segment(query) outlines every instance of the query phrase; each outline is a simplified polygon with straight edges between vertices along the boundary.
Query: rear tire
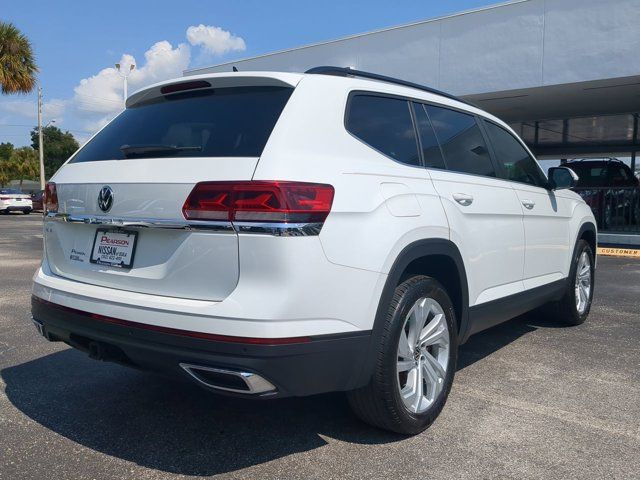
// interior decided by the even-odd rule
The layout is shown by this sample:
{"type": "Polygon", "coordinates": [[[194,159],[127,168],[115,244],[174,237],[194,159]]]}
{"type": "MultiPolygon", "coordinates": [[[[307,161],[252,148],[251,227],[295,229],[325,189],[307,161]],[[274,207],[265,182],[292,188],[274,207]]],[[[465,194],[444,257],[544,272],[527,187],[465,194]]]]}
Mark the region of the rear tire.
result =
{"type": "Polygon", "coordinates": [[[590,246],[586,241],[581,239],[577,243],[572,262],[568,279],[565,293],[561,300],[547,305],[545,310],[554,320],[571,325],[581,325],[586,319],[590,311],[594,290],[594,255],[590,246]]]}
{"type": "Polygon", "coordinates": [[[23,214],[27,215],[31,213],[31,210],[27,210],[23,211],[23,214]]]}
{"type": "Polygon", "coordinates": [[[414,435],[421,432],[432,424],[443,408],[452,385],[457,361],[457,334],[455,314],[451,300],[442,285],[433,278],[424,276],[413,276],[398,286],[390,303],[375,354],[375,368],[369,385],[347,393],[350,405],[356,415],[368,424],[398,433],[414,435]]]}

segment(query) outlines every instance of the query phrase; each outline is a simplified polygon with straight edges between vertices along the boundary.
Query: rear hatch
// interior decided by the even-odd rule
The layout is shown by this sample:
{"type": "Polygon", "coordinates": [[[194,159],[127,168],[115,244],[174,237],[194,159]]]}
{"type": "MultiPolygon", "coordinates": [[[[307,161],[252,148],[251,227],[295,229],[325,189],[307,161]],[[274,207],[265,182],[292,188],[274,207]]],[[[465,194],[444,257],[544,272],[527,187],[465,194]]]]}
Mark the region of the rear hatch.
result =
{"type": "Polygon", "coordinates": [[[84,146],[52,179],[57,197],[57,211],[47,213],[45,225],[46,258],[53,273],[66,278],[90,284],[131,291],[165,296],[216,301],[224,299],[236,286],[239,274],[238,238],[230,223],[186,221],[182,212],[183,204],[196,183],[204,181],[235,180],[250,180],[266,142],[290,96],[297,77],[292,75],[284,78],[261,76],[212,77],[153,86],[130,97],[127,109],[84,146]]]}

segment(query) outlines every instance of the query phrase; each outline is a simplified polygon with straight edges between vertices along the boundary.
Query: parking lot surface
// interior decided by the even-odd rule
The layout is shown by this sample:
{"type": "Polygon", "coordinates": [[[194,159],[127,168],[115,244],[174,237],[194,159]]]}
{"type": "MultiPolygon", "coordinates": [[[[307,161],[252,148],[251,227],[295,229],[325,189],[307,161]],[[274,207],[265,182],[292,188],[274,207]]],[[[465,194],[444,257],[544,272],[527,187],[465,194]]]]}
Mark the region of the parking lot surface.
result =
{"type": "Polygon", "coordinates": [[[93,360],[61,343],[50,343],[38,336],[29,319],[31,277],[39,263],[42,244],[40,215],[0,215],[0,479],[124,479],[156,479],[223,475],[230,478],[357,478],[640,478],[640,260],[600,257],[596,283],[596,296],[590,318],[583,326],[567,327],[549,322],[539,315],[529,314],[473,337],[461,349],[459,366],[449,400],[437,422],[423,434],[407,438],[370,428],[353,417],[342,394],[259,402],[218,397],[192,385],[93,360]]]}

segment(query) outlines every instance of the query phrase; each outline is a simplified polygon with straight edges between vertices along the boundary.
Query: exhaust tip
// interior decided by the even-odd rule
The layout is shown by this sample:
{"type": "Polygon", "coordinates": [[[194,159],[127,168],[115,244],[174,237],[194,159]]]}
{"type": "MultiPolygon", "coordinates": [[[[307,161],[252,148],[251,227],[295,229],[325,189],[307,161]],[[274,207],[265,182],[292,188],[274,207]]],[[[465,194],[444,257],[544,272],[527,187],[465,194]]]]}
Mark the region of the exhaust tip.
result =
{"type": "Polygon", "coordinates": [[[179,366],[183,369],[194,379],[199,383],[209,388],[230,392],[252,395],[276,391],[276,387],[270,382],[261,376],[255,373],[230,370],[193,364],[180,363],[179,366]]]}

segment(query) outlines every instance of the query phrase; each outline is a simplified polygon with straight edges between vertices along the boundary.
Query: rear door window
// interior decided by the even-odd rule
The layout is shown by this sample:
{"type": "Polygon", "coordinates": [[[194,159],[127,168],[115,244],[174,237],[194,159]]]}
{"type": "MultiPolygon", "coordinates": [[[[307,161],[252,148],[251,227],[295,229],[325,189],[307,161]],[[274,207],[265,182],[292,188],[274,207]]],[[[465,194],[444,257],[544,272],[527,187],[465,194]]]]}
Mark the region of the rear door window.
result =
{"type": "Polygon", "coordinates": [[[496,173],[481,131],[475,116],[441,107],[427,105],[426,109],[442,149],[448,170],[459,172],[494,177],[496,173]]]}
{"type": "Polygon", "coordinates": [[[412,121],[409,102],[402,99],[373,95],[358,94],[353,96],[350,101],[347,114],[346,125],[347,130],[363,142],[387,156],[399,162],[413,166],[421,166],[414,126],[412,121]]]}
{"type": "Polygon", "coordinates": [[[288,87],[265,87],[238,87],[203,90],[166,95],[127,109],[103,129],[74,156],[70,163],[130,158],[167,157],[255,157],[260,155],[293,89],[288,87]]]}
{"type": "Polygon", "coordinates": [[[501,127],[489,121],[485,121],[486,130],[495,154],[496,160],[502,169],[501,176],[508,180],[543,187],[547,184],[546,179],[536,161],[513,135],[501,127]]]}

